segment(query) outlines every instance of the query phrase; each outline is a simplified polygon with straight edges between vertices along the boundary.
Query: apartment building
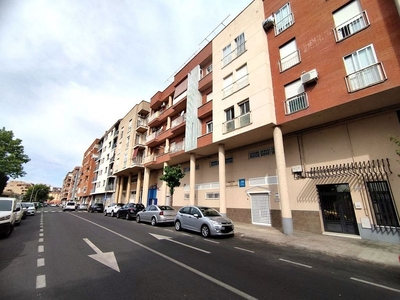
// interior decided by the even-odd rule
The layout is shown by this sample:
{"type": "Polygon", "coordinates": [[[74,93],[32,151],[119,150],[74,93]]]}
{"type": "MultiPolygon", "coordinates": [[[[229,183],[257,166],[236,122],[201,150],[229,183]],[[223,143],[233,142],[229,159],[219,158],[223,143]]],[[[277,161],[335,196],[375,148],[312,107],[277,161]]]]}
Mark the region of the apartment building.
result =
{"type": "Polygon", "coordinates": [[[82,164],[77,186],[77,198],[79,199],[79,203],[84,203],[82,204],[90,203],[91,199],[91,192],[93,188],[93,181],[95,174],[96,162],[98,155],[99,139],[96,138],[91,144],[85,152],[83,156],[82,164]]]}
{"type": "Polygon", "coordinates": [[[24,195],[25,195],[29,188],[34,186],[34,184],[21,181],[11,180],[12,181],[8,181],[5,188],[3,192],[3,196],[16,197],[21,197],[24,195]]]}
{"type": "Polygon", "coordinates": [[[81,167],[80,166],[76,166],[73,170],[67,173],[63,181],[63,184],[61,190],[61,201],[63,202],[69,200],[77,200],[77,193],[76,195],[78,181],[81,167]]]}
{"type": "Polygon", "coordinates": [[[144,167],[143,162],[146,150],[146,139],[148,128],[147,124],[148,120],[147,118],[150,110],[150,103],[146,101],[142,101],[133,107],[121,120],[119,126],[119,134],[116,142],[115,161],[112,170],[113,175],[116,176],[116,202],[123,203],[135,202],[136,203],[142,202],[141,195],[142,195],[144,167]]]}
{"type": "Polygon", "coordinates": [[[264,2],[265,19],[263,24],[268,40],[277,124],[283,135],[284,166],[286,175],[291,216],[295,229],[328,234],[337,234],[396,243],[400,243],[399,222],[400,190],[400,170],[394,145],[389,139],[389,135],[400,137],[400,41],[398,1],[355,0],[351,1],[276,0],[264,2]]]}
{"type": "Polygon", "coordinates": [[[100,202],[107,202],[113,201],[115,197],[116,181],[116,176],[113,175],[113,169],[116,156],[115,157],[119,130],[119,125],[122,119],[118,119],[104,134],[99,140],[97,148],[98,154],[96,162],[96,166],[94,172],[93,183],[91,193],[91,200],[89,204],[100,202]]]}

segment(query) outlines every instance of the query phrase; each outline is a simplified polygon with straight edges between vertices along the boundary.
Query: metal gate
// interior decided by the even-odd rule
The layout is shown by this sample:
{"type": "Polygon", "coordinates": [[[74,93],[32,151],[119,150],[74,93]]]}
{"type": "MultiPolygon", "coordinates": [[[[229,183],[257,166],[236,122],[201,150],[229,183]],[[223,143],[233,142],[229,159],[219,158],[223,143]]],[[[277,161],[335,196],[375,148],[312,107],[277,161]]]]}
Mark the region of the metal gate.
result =
{"type": "Polygon", "coordinates": [[[324,227],[325,231],[358,235],[359,233],[354,210],[349,188],[349,184],[334,184],[330,185],[317,185],[323,218],[324,227]]]}
{"type": "Polygon", "coordinates": [[[252,193],[254,194],[250,194],[251,198],[251,212],[252,222],[253,224],[264,225],[271,225],[270,201],[270,195],[267,193],[252,193]]]}

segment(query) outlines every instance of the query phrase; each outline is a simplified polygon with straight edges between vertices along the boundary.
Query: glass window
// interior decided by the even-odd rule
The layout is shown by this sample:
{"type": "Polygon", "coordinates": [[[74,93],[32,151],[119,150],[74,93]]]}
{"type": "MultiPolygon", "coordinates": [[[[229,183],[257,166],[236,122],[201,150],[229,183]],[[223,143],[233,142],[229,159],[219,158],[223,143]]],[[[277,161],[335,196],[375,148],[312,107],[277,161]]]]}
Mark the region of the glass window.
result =
{"type": "Polygon", "coordinates": [[[236,56],[238,56],[244,52],[245,50],[245,37],[244,33],[241,33],[236,39],[235,37],[236,49],[236,56]]]}
{"type": "Polygon", "coordinates": [[[236,78],[237,90],[241,89],[242,88],[248,84],[248,76],[247,65],[245,65],[236,70],[236,78]]]}
{"type": "Polygon", "coordinates": [[[352,1],[345,6],[333,13],[333,17],[335,25],[335,29],[334,29],[336,41],[339,41],[359,31],[369,25],[369,21],[366,14],[362,11],[360,3],[357,1],[352,1]]]}
{"type": "Polygon", "coordinates": [[[275,22],[275,33],[276,35],[287,29],[289,27],[294,23],[294,20],[289,3],[287,3],[282,7],[274,14],[275,22]]]}
{"type": "Polygon", "coordinates": [[[300,62],[300,57],[299,52],[297,48],[296,40],[294,39],[279,48],[280,56],[280,60],[279,64],[280,70],[281,72],[292,67],[300,62]]]}
{"type": "Polygon", "coordinates": [[[250,108],[249,101],[247,100],[243,102],[238,104],[240,112],[240,115],[243,115],[249,112],[250,112],[250,108]]]}
{"type": "Polygon", "coordinates": [[[206,133],[211,133],[213,130],[213,122],[211,121],[209,122],[207,122],[206,125],[206,133]]]}
{"type": "Polygon", "coordinates": [[[226,121],[228,121],[234,119],[234,109],[235,108],[231,107],[226,110],[225,111],[226,121]]]}
{"type": "Polygon", "coordinates": [[[224,48],[223,51],[223,62],[222,66],[225,66],[230,63],[232,59],[231,50],[231,46],[230,44],[224,48]]]}

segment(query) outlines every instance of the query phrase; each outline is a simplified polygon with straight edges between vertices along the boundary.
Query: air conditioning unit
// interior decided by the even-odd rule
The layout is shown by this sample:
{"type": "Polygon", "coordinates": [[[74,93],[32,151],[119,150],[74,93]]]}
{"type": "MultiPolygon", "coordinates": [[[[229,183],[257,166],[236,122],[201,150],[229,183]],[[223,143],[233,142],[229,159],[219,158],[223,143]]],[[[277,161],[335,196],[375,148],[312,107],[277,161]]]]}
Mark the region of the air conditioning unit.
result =
{"type": "Polygon", "coordinates": [[[273,27],[275,22],[274,17],[272,14],[271,16],[266,19],[262,22],[262,25],[265,31],[266,31],[270,28],[273,27]]]}
{"type": "Polygon", "coordinates": [[[301,82],[304,84],[310,82],[317,81],[318,77],[318,73],[317,73],[316,69],[314,69],[301,75],[301,82]]]}

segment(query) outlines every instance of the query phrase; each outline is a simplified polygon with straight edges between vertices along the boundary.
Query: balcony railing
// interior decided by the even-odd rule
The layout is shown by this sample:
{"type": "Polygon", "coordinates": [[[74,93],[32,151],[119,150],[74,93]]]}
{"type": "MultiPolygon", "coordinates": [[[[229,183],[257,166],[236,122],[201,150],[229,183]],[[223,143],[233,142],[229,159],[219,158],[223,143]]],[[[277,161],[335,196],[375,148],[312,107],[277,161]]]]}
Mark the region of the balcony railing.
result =
{"type": "Polygon", "coordinates": [[[234,49],[229,53],[223,57],[222,61],[222,65],[223,67],[227,65],[233,60],[237,58],[239,56],[246,51],[246,42],[243,42],[234,49]]]}
{"type": "Polygon", "coordinates": [[[148,122],[148,120],[143,118],[138,118],[137,121],[137,127],[142,127],[140,126],[146,127],[148,122]]]}
{"type": "Polygon", "coordinates": [[[251,119],[251,112],[248,112],[224,123],[223,124],[223,133],[227,133],[251,124],[252,120],[251,119]]]}
{"type": "Polygon", "coordinates": [[[300,52],[301,51],[297,50],[295,51],[283,58],[279,61],[279,68],[280,72],[284,72],[283,71],[290,68],[299,63],[300,63],[301,59],[300,56],[300,52]]]}
{"type": "Polygon", "coordinates": [[[156,112],[149,116],[147,120],[147,123],[149,123],[155,119],[160,115],[160,111],[156,111],[156,112]]]}
{"type": "Polygon", "coordinates": [[[335,37],[336,42],[340,41],[356,33],[366,27],[370,25],[370,24],[366,11],[363,11],[363,12],[359,14],[347,21],[339,25],[333,29],[335,37]]]}
{"type": "Polygon", "coordinates": [[[279,34],[288,28],[292,25],[294,24],[294,18],[293,13],[290,13],[284,18],[280,21],[275,24],[275,35],[277,35],[279,34]]]}
{"type": "Polygon", "coordinates": [[[186,120],[186,114],[185,114],[181,116],[180,116],[172,121],[171,124],[171,128],[173,128],[185,122],[186,120]]]}
{"type": "Polygon", "coordinates": [[[249,81],[248,78],[248,74],[246,74],[246,75],[240,78],[239,79],[223,89],[223,98],[230,96],[230,95],[248,85],[249,81]]]}
{"type": "Polygon", "coordinates": [[[143,164],[143,157],[134,157],[132,160],[132,166],[142,166],[143,164]]]}
{"type": "Polygon", "coordinates": [[[362,69],[346,76],[345,79],[348,91],[349,92],[353,92],[382,82],[387,79],[385,71],[381,62],[375,64],[362,69]]]}
{"type": "Polygon", "coordinates": [[[288,115],[293,113],[307,108],[308,106],[308,101],[307,94],[304,92],[288,99],[285,102],[285,114],[288,115]]]}
{"type": "Polygon", "coordinates": [[[185,149],[185,145],[184,141],[180,141],[182,142],[178,142],[172,145],[171,144],[170,153],[175,153],[181,151],[185,149]]]}
{"type": "Polygon", "coordinates": [[[163,132],[162,129],[157,130],[156,132],[154,132],[146,137],[146,143],[153,140],[163,132]]]}

